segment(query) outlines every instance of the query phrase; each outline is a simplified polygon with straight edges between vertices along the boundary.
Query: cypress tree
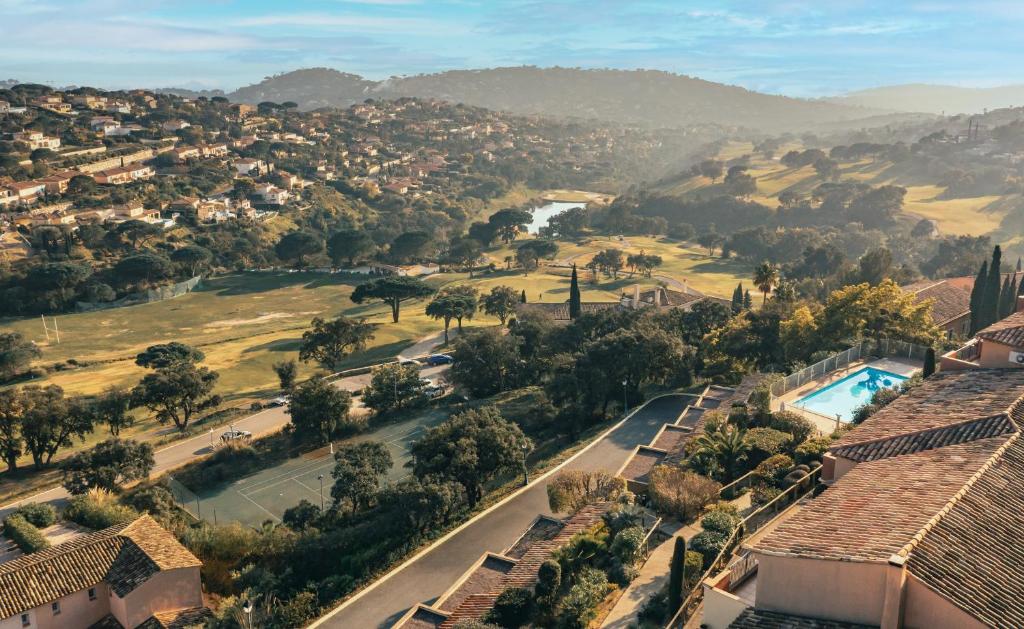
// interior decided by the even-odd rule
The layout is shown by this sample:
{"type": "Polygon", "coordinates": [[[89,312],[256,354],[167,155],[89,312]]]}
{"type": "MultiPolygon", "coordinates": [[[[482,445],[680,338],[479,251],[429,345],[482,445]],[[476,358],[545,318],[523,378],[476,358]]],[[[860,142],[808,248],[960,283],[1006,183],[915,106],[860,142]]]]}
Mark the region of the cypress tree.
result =
{"type": "Polygon", "coordinates": [[[670,564],[670,576],[668,596],[669,615],[674,615],[682,603],[682,599],[684,580],[686,545],[685,539],[681,536],[676,536],[673,553],[670,564]]]}
{"type": "Polygon", "coordinates": [[[1016,272],[1019,273],[1023,270],[1022,267],[1022,260],[1020,256],[1019,256],[1017,261],[1016,268],[1016,272]]]}
{"type": "Polygon", "coordinates": [[[737,313],[741,311],[743,306],[743,294],[742,283],[740,282],[734,290],[732,295],[731,306],[733,313],[737,313]]]}
{"type": "Polygon", "coordinates": [[[978,329],[982,329],[996,322],[999,318],[998,314],[1001,286],[1001,246],[997,244],[994,248],[982,299],[981,312],[978,329]]]}
{"type": "Polygon", "coordinates": [[[936,356],[934,348],[929,347],[926,352],[922,375],[926,378],[935,373],[936,367],[936,356]]]}
{"type": "Polygon", "coordinates": [[[523,289],[521,295],[520,299],[521,303],[527,303],[527,298],[525,289],[523,289]]]}
{"type": "Polygon", "coordinates": [[[581,315],[581,296],[578,284],[578,279],[576,267],[574,263],[572,270],[569,299],[569,313],[570,319],[575,320],[581,315]]]}
{"type": "Polygon", "coordinates": [[[1011,285],[1011,280],[1010,276],[1006,276],[1001,287],[998,314],[998,321],[1006,317],[1012,312],[1011,309],[1015,293],[1015,286],[1011,285]]]}
{"type": "Polygon", "coordinates": [[[983,261],[976,277],[971,291],[970,300],[970,334],[972,335],[980,328],[982,299],[987,279],[988,261],[983,261]]]}
{"type": "Polygon", "coordinates": [[[1017,309],[1017,298],[1020,286],[1018,284],[1017,272],[1016,271],[1013,275],[1009,285],[1009,289],[1006,296],[1007,302],[1007,311],[1004,317],[1014,313],[1017,309]]]}
{"type": "Polygon", "coordinates": [[[749,289],[745,291],[743,298],[743,305],[744,309],[748,309],[748,310],[752,308],[752,300],[751,295],[749,289]]]}

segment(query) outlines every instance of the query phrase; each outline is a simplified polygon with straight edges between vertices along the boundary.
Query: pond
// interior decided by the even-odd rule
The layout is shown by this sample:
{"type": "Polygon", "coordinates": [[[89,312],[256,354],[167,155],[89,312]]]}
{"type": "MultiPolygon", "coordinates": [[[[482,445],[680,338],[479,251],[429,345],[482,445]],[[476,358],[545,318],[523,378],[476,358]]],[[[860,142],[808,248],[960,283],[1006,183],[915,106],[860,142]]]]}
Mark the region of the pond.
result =
{"type": "Polygon", "coordinates": [[[533,220],[528,226],[528,232],[531,234],[537,234],[541,228],[547,226],[550,218],[572,208],[586,206],[586,202],[549,202],[544,205],[532,209],[533,215],[533,220]]]}

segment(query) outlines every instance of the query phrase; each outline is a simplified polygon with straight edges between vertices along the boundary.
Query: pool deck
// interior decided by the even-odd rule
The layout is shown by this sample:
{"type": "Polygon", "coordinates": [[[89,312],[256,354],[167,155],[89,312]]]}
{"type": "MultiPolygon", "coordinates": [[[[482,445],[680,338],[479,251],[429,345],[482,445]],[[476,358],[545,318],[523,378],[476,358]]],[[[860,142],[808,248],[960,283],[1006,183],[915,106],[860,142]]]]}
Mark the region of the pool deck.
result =
{"type": "Polygon", "coordinates": [[[829,385],[865,367],[871,367],[906,377],[912,376],[921,370],[922,366],[919,361],[899,358],[885,358],[859,361],[810,381],[778,397],[773,397],[771,407],[773,411],[785,409],[801,415],[812,422],[822,434],[831,434],[841,424],[834,418],[829,418],[823,415],[795,406],[795,402],[801,398],[829,385]]]}

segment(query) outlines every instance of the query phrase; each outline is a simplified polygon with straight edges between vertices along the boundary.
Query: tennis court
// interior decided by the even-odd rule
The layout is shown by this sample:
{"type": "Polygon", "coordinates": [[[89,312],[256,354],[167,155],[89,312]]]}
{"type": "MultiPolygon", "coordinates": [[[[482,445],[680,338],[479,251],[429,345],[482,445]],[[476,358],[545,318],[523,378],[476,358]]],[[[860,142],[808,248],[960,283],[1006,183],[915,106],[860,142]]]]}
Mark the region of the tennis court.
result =
{"type": "MultiPolygon", "coordinates": [[[[331,472],[334,466],[334,459],[330,447],[323,447],[213,490],[197,495],[175,480],[170,480],[173,492],[181,505],[194,515],[207,520],[219,522],[237,521],[244,524],[256,526],[267,520],[278,522],[286,510],[305,499],[316,505],[321,505],[321,482],[324,506],[330,506],[330,490],[333,483],[331,472]]],[[[343,443],[356,443],[368,441],[380,441],[386,444],[393,460],[393,466],[386,480],[394,482],[406,477],[410,472],[403,466],[410,458],[409,449],[426,428],[441,422],[448,415],[444,412],[431,408],[406,421],[380,428],[370,433],[348,440],[343,443]]]]}

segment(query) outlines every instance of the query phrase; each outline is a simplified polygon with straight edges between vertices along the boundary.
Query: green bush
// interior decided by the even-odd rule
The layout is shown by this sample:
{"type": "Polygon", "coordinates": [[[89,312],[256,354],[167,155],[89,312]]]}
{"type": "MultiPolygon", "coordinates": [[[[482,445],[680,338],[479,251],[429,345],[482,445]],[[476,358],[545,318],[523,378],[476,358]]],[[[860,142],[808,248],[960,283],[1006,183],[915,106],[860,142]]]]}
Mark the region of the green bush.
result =
{"type": "Polygon", "coordinates": [[[814,425],[808,420],[799,414],[789,411],[779,411],[772,414],[767,427],[787,433],[792,434],[794,442],[803,442],[816,432],[814,425]]]}
{"type": "Polygon", "coordinates": [[[97,498],[90,494],[83,494],[72,498],[63,514],[64,518],[88,528],[96,530],[104,529],[114,525],[131,521],[138,517],[138,513],[129,507],[119,504],[115,500],[97,498]]]}
{"type": "Polygon", "coordinates": [[[723,510],[712,510],[702,517],[701,523],[703,530],[721,533],[727,536],[732,534],[732,533],[740,522],[739,518],[723,510]]]}
{"type": "Polygon", "coordinates": [[[39,530],[21,515],[15,514],[8,517],[4,522],[4,534],[19,547],[24,553],[29,554],[50,547],[50,543],[42,534],[39,530]]]}
{"type": "Polygon", "coordinates": [[[752,503],[756,506],[762,506],[772,501],[782,493],[782,489],[761,483],[753,486],[751,497],[752,503]]]}
{"type": "Polygon", "coordinates": [[[796,447],[794,452],[797,462],[803,464],[814,462],[820,462],[831,445],[832,441],[831,437],[817,437],[806,440],[796,447]]]}
{"type": "Polygon", "coordinates": [[[754,474],[757,482],[777,486],[785,475],[792,469],[794,464],[792,459],[788,456],[783,454],[776,454],[761,462],[754,470],[754,474]]]}
{"type": "Polygon", "coordinates": [[[13,513],[21,516],[35,527],[44,528],[51,526],[56,522],[57,516],[55,508],[49,504],[31,503],[18,507],[13,513]]]}
{"type": "Polygon", "coordinates": [[[702,564],[702,570],[706,570],[718,556],[725,547],[730,535],[715,531],[706,530],[699,533],[692,538],[690,542],[690,548],[701,555],[703,559],[702,564]]]}
{"type": "Polygon", "coordinates": [[[752,447],[748,456],[751,463],[757,464],[772,456],[783,452],[789,443],[794,439],[792,434],[769,428],[754,428],[746,431],[746,441],[752,447]]]}
{"type": "Polygon", "coordinates": [[[692,550],[687,550],[685,557],[685,586],[688,591],[693,589],[700,582],[700,578],[703,573],[703,566],[704,558],[702,554],[692,550]]]}
{"type": "Polygon", "coordinates": [[[282,627],[297,627],[304,626],[318,615],[317,596],[312,592],[305,591],[299,593],[284,604],[277,605],[273,611],[274,625],[282,627]]]}
{"type": "Polygon", "coordinates": [[[512,587],[504,590],[495,601],[494,605],[485,620],[507,629],[516,629],[530,623],[533,612],[534,602],[532,593],[528,589],[512,587]]]}
{"type": "Polygon", "coordinates": [[[127,493],[122,498],[123,502],[140,513],[145,512],[159,519],[165,519],[174,514],[177,508],[176,502],[171,491],[162,485],[154,485],[127,493]]]}
{"type": "Polygon", "coordinates": [[[625,565],[631,565],[636,559],[645,536],[644,530],[636,525],[622,530],[615,537],[612,542],[610,550],[615,557],[625,565]]]}
{"type": "Polygon", "coordinates": [[[578,575],[575,583],[562,600],[561,611],[558,618],[558,626],[562,629],[585,629],[596,615],[596,607],[603,600],[608,588],[608,581],[604,572],[586,566],[578,575]]]}

